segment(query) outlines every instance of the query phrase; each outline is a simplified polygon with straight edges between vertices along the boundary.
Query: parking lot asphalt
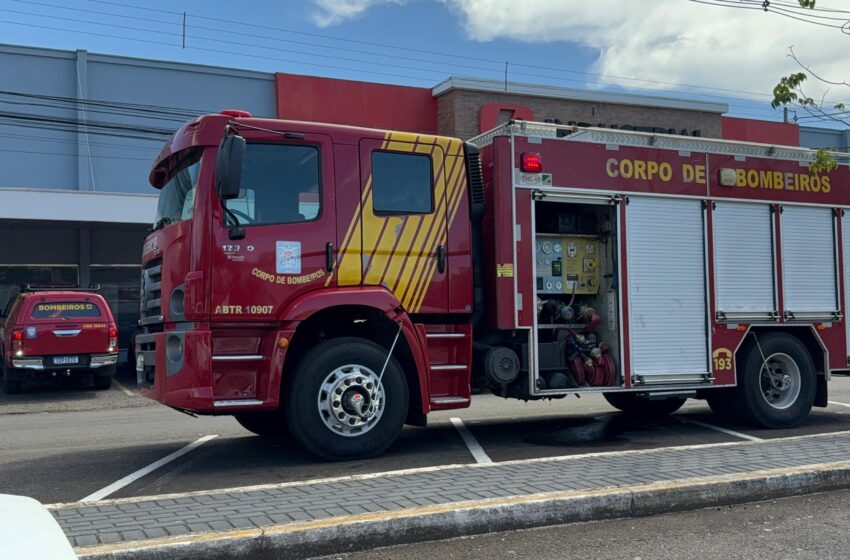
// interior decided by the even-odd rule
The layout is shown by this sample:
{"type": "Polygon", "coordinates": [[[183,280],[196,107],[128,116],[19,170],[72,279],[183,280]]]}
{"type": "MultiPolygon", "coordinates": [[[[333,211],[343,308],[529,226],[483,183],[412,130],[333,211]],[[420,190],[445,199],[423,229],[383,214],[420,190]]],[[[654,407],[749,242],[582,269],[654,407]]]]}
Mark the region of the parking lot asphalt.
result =
{"type": "Polygon", "coordinates": [[[477,395],[469,409],[431,414],[429,428],[406,428],[397,443],[379,457],[370,460],[329,463],[317,459],[288,441],[270,440],[249,434],[230,417],[190,417],[135,395],[130,373],[123,373],[112,390],[100,392],[85,388],[44,388],[21,395],[2,397],[0,408],[0,493],[28,495],[45,503],[74,502],[93,495],[114,498],[228,488],[432,466],[584,454],[785,437],[850,430],[850,377],[835,376],[830,385],[830,407],[816,410],[802,426],[791,430],[760,430],[718,422],[702,401],[691,401],[677,413],[661,420],[638,422],[611,408],[598,394],[539,402],[506,401],[490,395],[477,395]],[[159,466],[155,465],[177,451],[183,454],[159,466]],[[471,441],[464,441],[459,430],[467,430],[471,441]]]}

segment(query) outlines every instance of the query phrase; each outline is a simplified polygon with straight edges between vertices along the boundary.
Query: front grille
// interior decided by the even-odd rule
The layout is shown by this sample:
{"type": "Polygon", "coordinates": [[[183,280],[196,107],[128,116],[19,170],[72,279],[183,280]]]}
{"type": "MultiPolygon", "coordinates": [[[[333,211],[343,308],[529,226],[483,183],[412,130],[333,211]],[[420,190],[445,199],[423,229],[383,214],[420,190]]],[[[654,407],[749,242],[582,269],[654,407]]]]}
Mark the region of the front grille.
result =
{"type": "Polygon", "coordinates": [[[142,273],[140,301],[140,324],[147,325],[162,323],[163,319],[161,303],[161,291],[162,263],[161,259],[156,259],[146,265],[142,273]]]}

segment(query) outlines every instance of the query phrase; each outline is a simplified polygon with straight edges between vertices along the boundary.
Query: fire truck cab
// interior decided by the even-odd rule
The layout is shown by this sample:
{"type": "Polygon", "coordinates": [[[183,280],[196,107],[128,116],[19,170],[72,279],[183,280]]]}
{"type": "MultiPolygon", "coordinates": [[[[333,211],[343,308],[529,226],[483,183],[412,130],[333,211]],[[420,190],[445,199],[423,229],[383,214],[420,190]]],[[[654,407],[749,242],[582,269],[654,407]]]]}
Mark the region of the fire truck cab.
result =
{"type": "Polygon", "coordinates": [[[844,322],[844,210],[850,198],[836,186],[848,181],[846,164],[825,175],[811,175],[807,166],[815,154],[805,149],[515,121],[467,142],[453,138],[322,124],[253,118],[240,110],[196,118],[178,131],[161,153],[149,179],[161,191],[156,221],[143,249],[142,333],[136,336],[136,366],[140,392],[171,407],[200,414],[233,414],[245,428],[263,435],[290,434],[308,450],[331,460],[377,455],[394,441],[404,424],[424,425],[429,411],[468,407],[473,384],[506,398],[537,400],[598,391],[618,409],[641,416],[674,412],[689,398],[705,398],[717,413],[773,428],[801,423],[813,405],[826,406],[826,382],[832,370],[847,368],[847,333],[844,322]]]}

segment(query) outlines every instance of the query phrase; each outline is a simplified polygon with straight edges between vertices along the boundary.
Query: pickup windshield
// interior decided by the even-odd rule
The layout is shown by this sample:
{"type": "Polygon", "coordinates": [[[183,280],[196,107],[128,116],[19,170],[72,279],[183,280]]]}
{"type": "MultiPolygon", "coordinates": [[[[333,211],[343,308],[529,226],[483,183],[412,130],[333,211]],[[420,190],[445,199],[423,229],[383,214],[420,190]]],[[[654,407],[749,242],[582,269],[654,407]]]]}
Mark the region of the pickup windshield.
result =
{"type": "Polygon", "coordinates": [[[99,307],[95,304],[90,302],[64,302],[51,302],[39,303],[34,306],[31,314],[31,318],[36,319],[61,319],[95,317],[99,317],[101,314],[99,307]]]}
{"type": "Polygon", "coordinates": [[[182,160],[171,178],[160,190],[156,216],[153,225],[154,231],[167,225],[189,219],[192,217],[197,179],[201,158],[201,151],[195,151],[182,160]]]}

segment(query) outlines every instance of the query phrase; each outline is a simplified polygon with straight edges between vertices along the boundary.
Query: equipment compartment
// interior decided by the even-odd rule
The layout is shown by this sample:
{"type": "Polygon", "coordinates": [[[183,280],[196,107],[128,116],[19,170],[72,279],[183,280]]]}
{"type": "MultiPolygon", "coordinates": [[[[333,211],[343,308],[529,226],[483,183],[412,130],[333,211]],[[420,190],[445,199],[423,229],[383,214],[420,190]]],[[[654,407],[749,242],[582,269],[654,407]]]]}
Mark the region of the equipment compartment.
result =
{"type": "Polygon", "coordinates": [[[534,204],[535,221],[534,288],[537,313],[532,339],[536,349],[534,356],[529,356],[528,345],[522,347],[522,369],[532,372],[532,393],[547,395],[608,387],[623,387],[623,378],[620,367],[619,284],[617,261],[617,206],[601,199],[599,204],[540,200],[534,204]]]}

